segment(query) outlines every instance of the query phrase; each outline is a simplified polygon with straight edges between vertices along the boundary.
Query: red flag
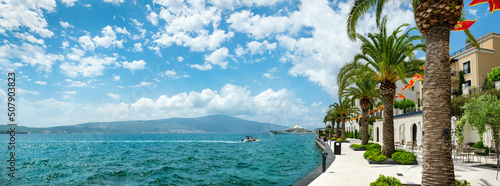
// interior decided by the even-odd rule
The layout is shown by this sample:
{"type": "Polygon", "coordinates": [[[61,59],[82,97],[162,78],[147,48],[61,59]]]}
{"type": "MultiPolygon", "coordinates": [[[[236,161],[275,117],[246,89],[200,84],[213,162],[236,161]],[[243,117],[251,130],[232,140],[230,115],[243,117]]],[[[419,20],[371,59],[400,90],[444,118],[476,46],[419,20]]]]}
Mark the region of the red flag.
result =
{"type": "MultiPolygon", "coordinates": [[[[477,18],[474,20],[469,20],[458,22],[457,22],[452,30],[455,31],[463,31],[469,28],[476,22],[477,18]]],[[[488,0],[490,1],[492,0],[488,0]]]]}
{"type": "Polygon", "coordinates": [[[468,5],[471,6],[472,6],[484,3],[488,2],[488,0],[472,0],[472,2],[468,5]]]}
{"type": "Polygon", "coordinates": [[[399,93],[397,93],[399,96],[399,98],[404,99],[406,98],[403,94],[399,93]]]}
{"type": "Polygon", "coordinates": [[[420,68],[423,69],[424,69],[425,65],[424,65],[420,68]]]}
{"type": "Polygon", "coordinates": [[[490,12],[492,15],[493,11],[500,10],[500,1],[496,0],[488,0],[489,6],[490,8],[490,12]]]}
{"type": "Polygon", "coordinates": [[[414,85],[415,80],[411,79],[413,80],[410,80],[408,85],[405,85],[403,89],[401,89],[401,91],[405,90],[405,89],[413,87],[414,85]]]}
{"type": "Polygon", "coordinates": [[[414,75],[412,80],[419,81],[417,80],[422,80],[425,78],[423,76],[419,74],[416,74],[414,75]]]}

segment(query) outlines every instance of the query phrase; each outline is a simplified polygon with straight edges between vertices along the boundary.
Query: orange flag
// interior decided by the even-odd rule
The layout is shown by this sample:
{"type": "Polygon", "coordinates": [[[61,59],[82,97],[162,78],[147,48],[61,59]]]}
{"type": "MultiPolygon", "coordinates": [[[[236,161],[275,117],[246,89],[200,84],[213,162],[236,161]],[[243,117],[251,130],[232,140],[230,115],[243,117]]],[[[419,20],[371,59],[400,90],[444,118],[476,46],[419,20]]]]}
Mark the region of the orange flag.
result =
{"type": "Polygon", "coordinates": [[[414,75],[412,80],[419,81],[417,80],[423,81],[424,77],[423,76],[419,74],[416,74],[414,75]]]}
{"type": "Polygon", "coordinates": [[[457,22],[452,30],[455,31],[463,31],[469,28],[476,22],[477,18],[474,20],[469,20],[458,22],[457,22]]]}
{"type": "Polygon", "coordinates": [[[414,85],[415,80],[411,79],[413,80],[410,80],[408,85],[405,85],[403,89],[401,89],[401,91],[405,90],[405,89],[413,87],[414,85]]]}
{"type": "Polygon", "coordinates": [[[404,99],[406,98],[403,94],[399,93],[397,93],[399,96],[399,98],[404,99]]]}
{"type": "Polygon", "coordinates": [[[424,65],[420,68],[423,69],[424,69],[425,65],[424,65]]]}

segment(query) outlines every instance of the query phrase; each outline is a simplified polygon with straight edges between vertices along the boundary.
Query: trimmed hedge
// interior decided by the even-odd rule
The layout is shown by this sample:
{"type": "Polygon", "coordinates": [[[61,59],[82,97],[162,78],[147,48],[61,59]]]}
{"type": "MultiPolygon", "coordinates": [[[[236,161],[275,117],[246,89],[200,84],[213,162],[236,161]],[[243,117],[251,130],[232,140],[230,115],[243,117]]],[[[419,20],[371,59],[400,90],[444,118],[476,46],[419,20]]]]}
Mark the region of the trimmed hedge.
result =
{"type": "Polygon", "coordinates": [[[355,144],[351,144],[350,146],[356,149],[366,148],[365,147],[365,145],[355,144]]]}
{"type": "Polygon", "coordinates": [[[394,177],[389,176],[385,176],[381,174],[380,174],[379,178],[374,182],[372,182],[371,181],[370,186],[402,186],[402,184],[400,180],[394,177]]]}
{"type": "Polygon", "coordinates": [[[410,152],[396,152],[392,154],[392,158],[393,160],[398,162],[402,164],[412,164],[416,160],[417,156],[414,154],[410,152]]]}
{"type": "Polygon", "coordinates": [[[484,146],[483,141],[478,141],[477,143],[473,145],[473,148],[481,149],[485,149],[485,153],[474,152],[474,154],[479,155],[488,155],[489,151],[489,148],[484,146]]]}
{"type": "Polygon", "coordinates": [[[369,143],[365,146],[368,150],[375,149],[381,150],[382,146],[381,145],[376,143],[371,142],[369,143]]]}
{"type": "Polygon", "coordinates": [[[363,157],[369,160],[378,161],[376,162],[380,161],[383,161],[387,159],[387,157],[381,153],[381,150],[375,149],[370,149],[372,150],[367,150],[363,155],[363,157]]]}

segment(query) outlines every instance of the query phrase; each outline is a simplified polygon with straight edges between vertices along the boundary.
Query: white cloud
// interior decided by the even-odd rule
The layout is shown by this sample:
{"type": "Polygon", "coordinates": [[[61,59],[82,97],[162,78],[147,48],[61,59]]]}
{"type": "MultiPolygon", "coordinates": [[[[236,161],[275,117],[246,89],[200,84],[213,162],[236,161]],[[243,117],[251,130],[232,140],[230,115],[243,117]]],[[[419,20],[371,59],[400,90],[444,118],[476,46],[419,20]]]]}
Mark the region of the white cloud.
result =
{"type": "Polygon", "coordinates": [[[158,23],[158,14],[154,13],[156,12],[151,12],[147,17],[147,18],[155,27],[158,23]]]}
{"type": "Polygon", "coordinates": [[[175,80],[181,78],[181,77],[184,78],[189,78],[190,76],[186,73],[180,73],[176,72],[173,68],[172,70],[168,70],[162,73],[161,76],[163,77],[167,77],[167,78],[175,80]]]}
{"type": "Polygon", "coordinates": [[[120,76],[116,75],[113,75],[113,81],[120,81],[120,76]]]}
{"type": "Polygon", "coordinates": [[[228,62],[224,60],[228,57],[228,49],[225,47],[224,47],[214,51],[214,52],[209,55],[205,55],[204,59],[207,62],[214,65],[219,65],[222,69],[226,69],[228,64],[228,62]]]}
{"type": "Polygon", "coordinates": [[[286,17],[270,16],[266,17],[262,17],[259,15],[255,15],[251,12],[247,10],[242,10],[244,11],[233,13],[226,22],[230,24],[230,28],[231,28],[239,32],[247,33],[251,36],[257,39],[261,39],[269,36],[273,34],[281,33],[287,31],[295,30],[297,29],[292,29],[293,23],[290,18],[286,17]]]}
{"type": "MultiPolygon", "coordinates": [[[[74,81],[70,79],[66,79],[65,81],[67,82],[67,86],[65,87],[86,87],[89,85],[85,82],[78,81],[74,81]]],[[[76,94],[76,91],[70,91],[75,93],[72,94],[76,94]]]]}
{"type": "Polygon", "coordinates": [[[27,90],[19,88],[17,88],[17,92],[20,94],[26,94],[37,95],[40,93],[36,91],[27,90]]]}
{"type": "Polygon", "coordinates": [[[66,48],[69,46],[69,42],[67,41],[63,41],[62,44],[61,48],[65,49],[66,48]]]}
{"type": "Polygon", "coordinates": [[[322,105],[322,104],[321,100],[320,102],[315,102],[310,106],[313,108],[314,108],[318,107],[322,105]]]}
{"type": "Polygon", "coordinates": [[[63,63],[59,66],[62,72],[69,77],[70,77],[74,78],[79,76],[80,75],[84,77],[95,77],[103,75],[103,71],[107,68],[105,67],[114,64],[116,65],[116,58],[114,57],[104,57],[102,58],[95,56],[91,57],[87,57],[83,58],[76,64],[72,62],[65,62],[63,63]]]}
{"type": "MultiPolygon", "coordinates": [[[[226,84],[219,91],[210,89],[205,89],[199,92],[194,91],[188,92],[182,92],[172,95],[162,95],[155,98],[150,98],[142,97],[130,103],[119,103],[115,104],[107,103],[99,103],[79,104],[71,102],[58,101],[54,99],[50,99],[37,101],[23,102],[23,115],[32,116],[24,119],[27,126],[49,126],[74,124],[88,122],[99,122],[123,120],[141,120],[162,119],[176,117],[196,117],[215,114],[222,114],[234,116],[250,120],[280,124],[290,125],[306,118],[309,110],[303,103],[301,99],[296,98],[294,94],[286,89],[276,90],[269,89],[253,95],[248,88],[230,84],[226,84]]],[[[75,95],[77,91],[72,91],[68,95],[75,95]]]]}
{"type": "Polygon", "coordinates": [[[89,35],[84,35],[86,36],[82,36],[78,38],[78,41],[83,49],[88,50],[89,50],[93,51],[95,48],[96,47],[94,43],[89,35]]]}
{"type": "Polygon", "coordinates": [[[270,43],[266,40],[262,42],[255,41],[249,42],[247,45],[248,50],[249,50],[251,55],[258,54],[264,54],[265,51],[269,51],[270,52],[276,48],[276,43],[270,43]]]}
{"type": "Polygon", "coordinates": [[[467,8],[469,9],[467,9],[469,14],[474,15],[474,17],[477,17],[477,9],[467,8]]]}
{"type": "Polygon", "coordinates": [[[136,52],[142,52],[143,51],[142,46],[142,44],[140,43],[135,43],[134,46],[133,51],[136,52]]]}
{"type": "Polygon", "coordinates": [[[177,61],[179,62],[183,62],[184,60],[185,59],[181,56],[178,56],[177,61]]]}
{"type": "Polygon", "coordinates": [[[108,93],[107,95],[113,99],[115,100],[119,100],[120,99],[120,95],[116,94],[108,93]]]}
{"type": "Polygon", "coordinates": [[[129,63],[130,62],[124,62],[122,63],[123,67],[124,68],[128,69],[132,71],[140,70],[145,69],[146,62],[142,60],[135,60],[129,63]]]}
{"type": "Polygon", "coordinates": [[[76,1],[79,1],[77,0],[62,0],[62,2],[66,5],[64,6],[69,7],[74,6],[76,1]]]}
{"type": "Polygon", "coordinates": [[[36,81],[33,83],[37,84],[42,85],[47,85],[47,83],[43,81],[36,81]]]}
{"type": "Polygon", "coordinates": [[[129,86],[132,88],[142,87],[154,85],[153,84],[152,82],[145,82],[143,81],[139,83],[140,84],[129,86]]]}
{"type": "Polygon", "coordinates": [[[111,3],[113,3],[115,5],[119,5],[125,1],[123,0],[104,0],[104,2],[111,3]]]}
{"type": "Polygon", "coordinates": [[[115,46],[121,48],[123,47],[123,40],[118,40],[114,30],[113,31],[113,27],[109,26],[104,27],[101,32],[103,36],[102,37],[96,36],[93,38],[92,39],[96,46],[101,46],[105,48],[107,48],[111,46],[115,46]]]}
{"type": "Polygon", "coordinates": [[[67,54],[67,56],[66,54],[67,59],[75,61],[79,61],[81,58],[85,53],[86,52],[78,48],[71,48],[71,50],[72,52],[67,54]]]}
{"type": "Polygon", "coordinates": [[[64,60],[64,56],[50,53],[46,53],[45,49],[37,45],[27,44],[29,43],[24,43],[20,46],[11,44],[6,44],[0,47],[0,64],[5,68],[9,68],[21,65],[16,63],[13,64],[7,59],[11,59],[15,58],[20,59],[21,62],[31,65],[32,67],[36,67],[36,69],[42,71],[51,72],[52,66],[55,62],[64,60]]]}
{"type": "Polygon", "coordinates": [[[246,53],[243,47],[239,44],[238,43],[236,50],[235,48],[235,53],[237,57],[241,57],[242,56],[246,53]]]}
{"type": "Polygon", "coordinates": [[[191,68],[195,68],[199,70],[205,71],[207,70],[211,70],[213,68],[212,65],[208,64],[209,63],[205,63],[202,65],[196,64],[190,65],[191,68]]]}
{"type": "Polygon", "coordinates": [[[264,73],[263,76],[264,77],[271,79],[274,79],[273,75],[269,73],[264,73]]]}
{"type": "Polygon", "coordinates": [[[61,21],[59,22],[62,27],[65,28],[73,28],[74,26],[69,24],[68,22],[61,21]]]}
{"type": "Polygon", "coordinates": [[[51,37],[55,34],[47,29],[48,24],[44,17],[44,10],[49,13],[55,11],[56,4],[55,0],[37,1],[13,1],[2,1],[0,8],[0,34],[9,31],[15,31],[20,30],[21,27],[25,27],[28,28],[29,32],[33,32],[36,33],[42,37],[47,38],[51,37]]]}
{"type": "Polygon", "coordinates": [[[77,94],[77,91],[64,91],[63,93],[62,91],[63,99],[72,99],[72,96],[77,94]]]}
{"type": "Polygon", "coordinates": [[[15,36],[18,38],[29,41],[29,42],[38,44],[42,45],[44,44],[44,40],[42,39],[38,39],[32,35],[25,33],[15,33],[15,36]]]}

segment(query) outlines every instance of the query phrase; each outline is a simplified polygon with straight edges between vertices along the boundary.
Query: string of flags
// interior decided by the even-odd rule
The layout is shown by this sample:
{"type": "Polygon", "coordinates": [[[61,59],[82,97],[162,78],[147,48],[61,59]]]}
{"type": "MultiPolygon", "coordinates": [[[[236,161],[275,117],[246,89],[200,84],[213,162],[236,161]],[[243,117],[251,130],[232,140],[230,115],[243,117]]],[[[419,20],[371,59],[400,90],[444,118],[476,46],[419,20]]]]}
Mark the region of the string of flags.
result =
{"type": "MultiPolygon", "coordinates": [[[[500,0],[472,0],[472,1],[469,5],[469,6],[473,6],[485,3],[487,3],[489,4],[490,14],[491,14],[495,11],[500,10],[500,0]]],[[[456,23],[452,30],[455,31],[463,31],[468,29],[476,22],[477,18],[474,20],[470,20],[460,21],[456,23]]]]}
{"type": "MultiPolygon", "coordinates": [[[[424,77],[423,76],[419,74],[415,74],[411,80],[410,79],[409,84],[404,86],[401,90],[402,91],[408,88],[410,88],[414,86],[415,81],[423,81],[424,77]]],[[[394,97],[397,98],[397,97],[398,96],[394,97]]]]}
{"type": "MultiPolygon", "coordinates": [[[[378,106],[378,107],[374,109],[369,111],[369,114],[379,111],[382,111],[383,109],[383,105],[382,105],[378,106]]],[[[364,116],[362,115],[352,118],[347,119],[347,121],[354,121],[358,119],[360,119],[364,116]]]]}

